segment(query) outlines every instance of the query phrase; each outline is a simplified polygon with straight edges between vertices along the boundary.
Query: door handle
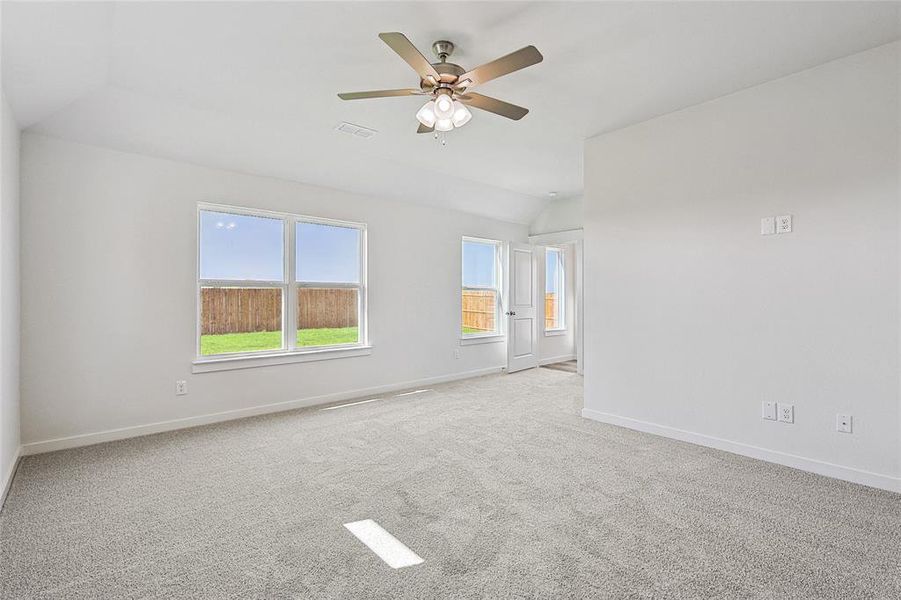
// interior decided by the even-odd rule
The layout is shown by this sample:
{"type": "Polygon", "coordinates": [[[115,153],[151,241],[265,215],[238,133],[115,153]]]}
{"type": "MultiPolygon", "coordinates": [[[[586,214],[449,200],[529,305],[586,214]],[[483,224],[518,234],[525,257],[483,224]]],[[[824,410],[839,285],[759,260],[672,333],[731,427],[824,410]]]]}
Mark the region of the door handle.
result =
{"type": "Polygon", "coordinates": [[[510,316],[514,316],[517,314],[513,311],[507,311],[505,314],[505,315],[510,316]]]}

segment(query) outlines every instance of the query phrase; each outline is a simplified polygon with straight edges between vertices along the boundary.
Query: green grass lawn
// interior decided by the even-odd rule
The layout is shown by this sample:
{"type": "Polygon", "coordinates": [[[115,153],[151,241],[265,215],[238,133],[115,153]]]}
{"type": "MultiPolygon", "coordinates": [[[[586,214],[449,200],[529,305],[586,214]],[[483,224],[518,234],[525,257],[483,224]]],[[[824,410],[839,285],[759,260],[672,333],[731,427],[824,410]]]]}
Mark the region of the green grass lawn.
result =
{"type": "MultiPolygon", "coordinates": [[[[207,355],[280,349],[281,345],[281,332],[258,332],[227,334],[205,335],[201,336],[201,355],[207,355]]],[[[297,330],[297,346],[321,346],[339,344],[354,343],[358,341],[358,327],[347,327],[345,328],[326,328],[297,330]]]]}
{"type": "Polygon", "coordinates": [[[463,326],[461,331],[465,334],[486,333],[488,332],[485,330],[469,327],[463,326]]]}

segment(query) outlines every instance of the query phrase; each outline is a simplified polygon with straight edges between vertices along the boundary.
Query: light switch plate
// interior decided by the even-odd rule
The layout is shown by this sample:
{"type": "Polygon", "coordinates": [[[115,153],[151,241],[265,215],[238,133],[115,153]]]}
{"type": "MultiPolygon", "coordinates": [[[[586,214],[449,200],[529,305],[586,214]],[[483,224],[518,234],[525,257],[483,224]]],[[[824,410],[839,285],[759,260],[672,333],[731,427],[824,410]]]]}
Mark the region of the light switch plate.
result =
{"type": "Polygon", "coordinates": [[[794,423],[794,408],[792,404],[778,403],[778,421],[788,423],[794,423]]]}
{"type": "Polygon", "coordinates": [[[852,433],[852,416],[848,414],[836,414],[836,430],[839,432],[852,433]]]}
{"type": "Polygon", "coordinates": [[[765,217],[761,219],[761,235],[771,235],[776,233],[776,228],[775,217],[765,217]]]}
{"type": "Polygon", "coordinates": [[[775,421],[777,418],[777,403],[770,401],[762,401],[762,418],[766,420],[771,420],[775,421]]]}
{"type": "Polygon", "coordinates": [[[776,233],[780,234],[784,233],[788,233],[792,231],[792,215],[783,215],[781,216],[777,216],[775,220],[776,222],[776,233]]]}

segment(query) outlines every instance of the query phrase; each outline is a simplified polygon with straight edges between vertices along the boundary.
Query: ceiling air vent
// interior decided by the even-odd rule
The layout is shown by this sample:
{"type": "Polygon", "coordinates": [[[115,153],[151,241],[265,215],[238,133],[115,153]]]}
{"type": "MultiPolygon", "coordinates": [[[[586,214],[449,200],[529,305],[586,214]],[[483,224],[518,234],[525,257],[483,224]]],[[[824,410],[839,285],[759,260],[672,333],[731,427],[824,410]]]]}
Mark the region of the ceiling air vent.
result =
{"type": "Polygon", "coordinates": [[[345,122],[341,122],[335,129],[340,132],[359,138],[366,139],[373,137],[377,133],[375,130],[361,126],[345,122]]]}

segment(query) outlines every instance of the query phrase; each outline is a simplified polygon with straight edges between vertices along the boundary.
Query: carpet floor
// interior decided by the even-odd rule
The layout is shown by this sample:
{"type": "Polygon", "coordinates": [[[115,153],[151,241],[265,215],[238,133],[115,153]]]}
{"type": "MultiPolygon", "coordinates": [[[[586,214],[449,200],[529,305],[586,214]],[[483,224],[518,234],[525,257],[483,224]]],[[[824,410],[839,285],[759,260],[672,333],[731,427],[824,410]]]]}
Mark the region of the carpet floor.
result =
{"type": "Polygon", "coordinates": [[[901,597],[901,496],[708,449],[581,419],[582,378],[562,371],[535,369],[434,386],[431,390],[327,410],[318,407],[28,457],[21,464],[0,519],[0,598],[41,598],[896,598],[901,597]],[[394,571],[341,525],[364,519],[374,520],[424,559],[424,563],[394,571]]]}

